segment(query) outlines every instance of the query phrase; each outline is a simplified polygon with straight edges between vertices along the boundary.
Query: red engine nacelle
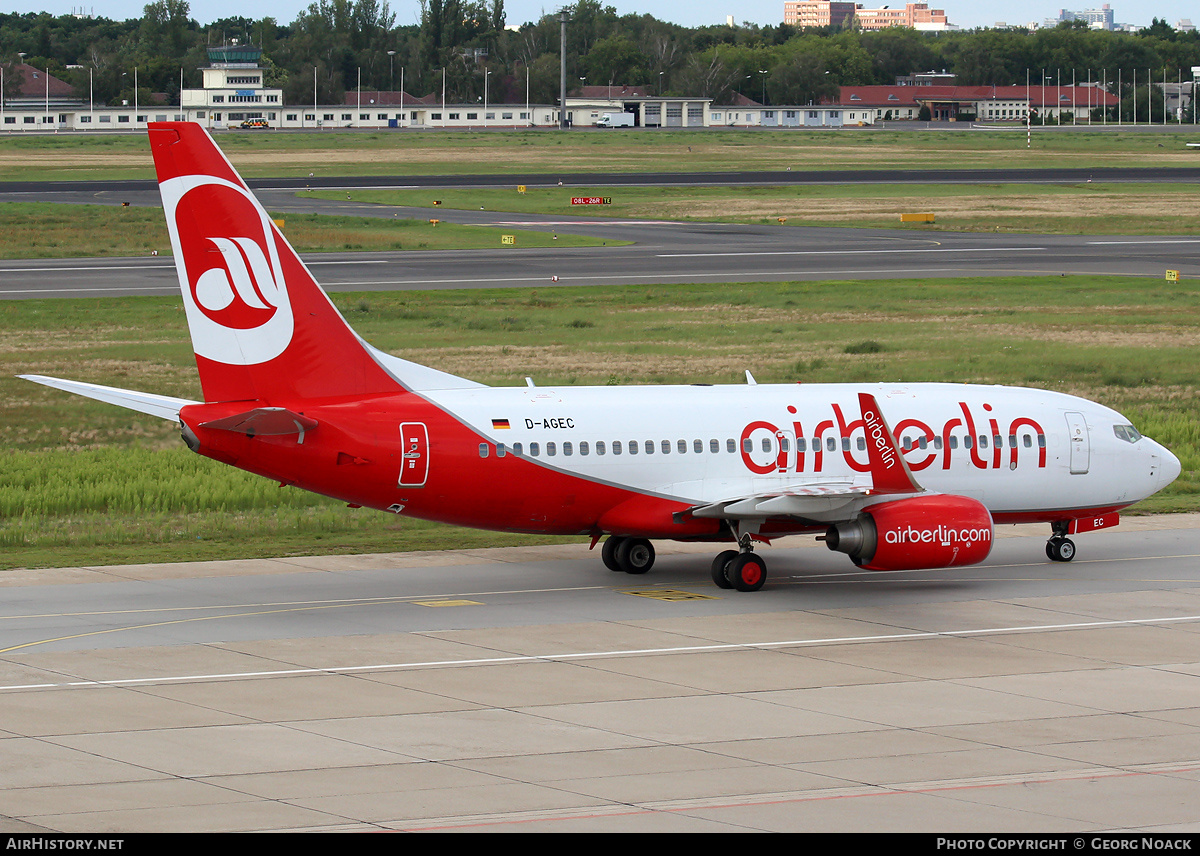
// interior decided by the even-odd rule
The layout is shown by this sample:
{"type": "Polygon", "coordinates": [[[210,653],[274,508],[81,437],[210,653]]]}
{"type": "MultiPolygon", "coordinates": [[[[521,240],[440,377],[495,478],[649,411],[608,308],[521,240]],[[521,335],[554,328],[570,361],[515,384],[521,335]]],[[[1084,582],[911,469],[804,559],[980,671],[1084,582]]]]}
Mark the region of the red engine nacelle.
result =
{"type": "Polygon", "coordinates": [[[852,521],[831,526],[824,537],[830,549],[847,553],[858,566],[871,570],[908,570],[969,565],[981,562],[989,555],[993,539],[993,522],[989,510],[977,500],[961,496],[934,495],[911,497],[884,502],[867,507],[852,521]]]}

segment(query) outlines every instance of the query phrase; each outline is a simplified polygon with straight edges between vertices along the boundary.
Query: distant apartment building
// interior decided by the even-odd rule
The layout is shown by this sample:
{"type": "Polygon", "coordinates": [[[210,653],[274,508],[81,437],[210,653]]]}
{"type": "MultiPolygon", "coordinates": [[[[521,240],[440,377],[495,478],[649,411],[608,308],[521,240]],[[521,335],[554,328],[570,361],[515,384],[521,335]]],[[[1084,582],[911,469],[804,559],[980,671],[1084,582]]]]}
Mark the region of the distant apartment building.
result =
{"type": "Polygon", "coordinates": [[[854,2],[842,2],[838,0],[787,0],[784,4],[784,24],[800,27],[823,27],[849,24],[858,7],[854,2]]]}
{"type": "Polygon", "coordinates": [[[908,3],[903,7],[892,8],[888,6],[875,9],[864,8],[862,4],[832,0],[784,0],[784,24],[800,27],[816,27],[838,25],[851,25],[864,30],[880,30],[892,27],[902,27],[921,30],[940,30],[949,28],[947,16],[943,10],[930,9],[927,3],[908,3]]]}
{"type": "Polygon", "coordinates": [[[1047,24],[1053,25],[1058,23],[1070,21],[1084,21],[1093,29],[1114,31],[1114,12],[1109,4],[1104,4],[1098,9],[1090,9],[1082,11],[1060,10],[1057,19],[1047,21],[1047,24]]]}

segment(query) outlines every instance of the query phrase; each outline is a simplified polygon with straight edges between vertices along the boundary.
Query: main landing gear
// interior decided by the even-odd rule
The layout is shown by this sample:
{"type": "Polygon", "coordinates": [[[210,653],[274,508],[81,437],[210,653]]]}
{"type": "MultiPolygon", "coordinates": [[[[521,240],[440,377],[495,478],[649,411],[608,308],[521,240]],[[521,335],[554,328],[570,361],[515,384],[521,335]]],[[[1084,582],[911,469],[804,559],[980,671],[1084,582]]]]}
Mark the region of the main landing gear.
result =
{"type": "Polygon", "coordinates": [[[614,536],[609,537],[605,542],[602,549],[602,559],[606,567],[615,572],[624,572],[637,575],[644,574],[650,570],[655,560],[655,552],[650,540],[640,538],[614,536]]]}
{"type": "Polygon", "coordinates": [[[714,584],[723,589],[735,589],[742,592],[758,591],[764,585],[767,575],[766,562],[747,547],[741,551],[727,550],[718,554],[711,565],[711,576],[714,584]]]}
{"type": "Polygon", "coordinates": [[[1062,562],[1069,562],[1075,557],[1076,549],[1073,541],[1066,537],[1068,523],[1052,523],[1053,533],[1046,545],[1046,555],[1051,561],[1062,562]]]}
{"type": "MultiPolygon", "coordinates": [[[[723,589],[735,589],[742,592],[751,592],[760,590],[766,581],[767,570],[765,561],[752,550],[749,537],[745,537],[740,550],[727,550],[718,554],[711,565],[711,576],[714,584],[723,589]]],[[[607,538],[603,545],[601,555],[604,565],[612,571],[640,575],[649,571],[655,561],[655,551],[650,541],[646,539],[613,535],[607,538]]]]}

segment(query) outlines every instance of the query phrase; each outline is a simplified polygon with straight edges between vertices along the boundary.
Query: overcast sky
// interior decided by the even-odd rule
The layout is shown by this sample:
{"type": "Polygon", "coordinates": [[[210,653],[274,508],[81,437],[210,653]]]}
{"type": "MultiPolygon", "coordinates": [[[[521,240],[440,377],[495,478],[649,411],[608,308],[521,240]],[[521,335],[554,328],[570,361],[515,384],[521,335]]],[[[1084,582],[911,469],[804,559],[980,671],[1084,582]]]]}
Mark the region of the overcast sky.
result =
{"type": "MultiPolygon", "coordinates": [[[[602,0],[603,4],[613,6],[619,14],[648,13],[657,18],[691,27],[709,24],[723,24],[732,13],[738,23],[777,24],[782,20],[783,0],[695,0],[687,4],[667,0],[602,0]]],[[[1056,17],[1060,8],[1084,9],[1100,7],[1101,3],[1079,2],[1068,6],[1069,0],[1010,0],[998,4],[981,0],[951,0],[947,2],[931,2],[930,7],[944,9],[952,23],[963,27],[992,26],[1000,20],[1011,25],[1039,22],[1048,17],[1056,17]]],[[[190,0],[191,16],[203,24],[222,17],[242,15],[256,19],[270,15],[282,24],[290,23],[312,0],[190,0]]],[[[140,17],[146,0],[104,0],[88,3],[71,0],[34,0],[30,2],[0,1],[0,8],[10,12],[25,12],[35,8],[59,15],[79,10],[118,20],[140,17]]],[[[1112,4],[1117,22],[1148,26],[1154,17],[1162,18],[1173,26],[1182,18],[1194,16],[1200,24],[1200,8],[1183,0],[1153,0],[1137,4],[1128,1],[1112,4]]],[[[537,0],[504,0],[508,24],[519,24],[538,19],[544,11],[556,11],[561,3],[548,4],[537,0]]],[[[390,4],[399,24],[414,24],[419,18],[418,0],[393,0],[390,4]]],[[[904,0],[868,0],[863,6],[903,5],[904,0]]]]}

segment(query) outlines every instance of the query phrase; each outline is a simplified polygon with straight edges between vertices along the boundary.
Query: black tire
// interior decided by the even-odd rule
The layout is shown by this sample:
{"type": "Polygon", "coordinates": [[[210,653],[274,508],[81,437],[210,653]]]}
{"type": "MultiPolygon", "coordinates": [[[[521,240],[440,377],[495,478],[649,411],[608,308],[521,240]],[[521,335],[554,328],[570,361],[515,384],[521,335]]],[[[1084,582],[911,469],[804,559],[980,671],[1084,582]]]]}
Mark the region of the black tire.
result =
{"type": "Polygon", "coordinates": [[[767,575],[766,563],[756,553],[746,552],[738,555],[728,566],[726,572],[730,584],[740,592],[751,592],[760,590],[765,582],[767,575]]]}
{"type": "Polygon", "coordinates": [[[637,575],[644,574],[650,570],[654,563],[655,557],[655,551],[650,541],[639,538],[625,538],[617,548],[616,553],[617,562],[621,569],[627,573],[637,575]]]}
{"type": "Polygon", "coordinates": [[[617,551],[621,543],[625,539],[614,535],[607,538],[602,547],[601,557],[604,564],[609,570],[616,572],[623,571],[617,560],[617,551]]]}
{"type": "Polygon", "coordinates": [[[711,575],[713,583],[719,588],[728,590],[734,587],[729,581],[727,574],[727,569],[730,563],[739,556],[738,551],[732,550],[727,550],[718,554],[714,559],[711,568],[711,575]]]}
{"type": "Polygon", "coordinates": [[[1069,562],[1075,557],[1076,549],[1073,541],[1067,538],[1052,538],[1047,545],[1047,554],[1053,561],[1062,562],[1069,562]]]}

